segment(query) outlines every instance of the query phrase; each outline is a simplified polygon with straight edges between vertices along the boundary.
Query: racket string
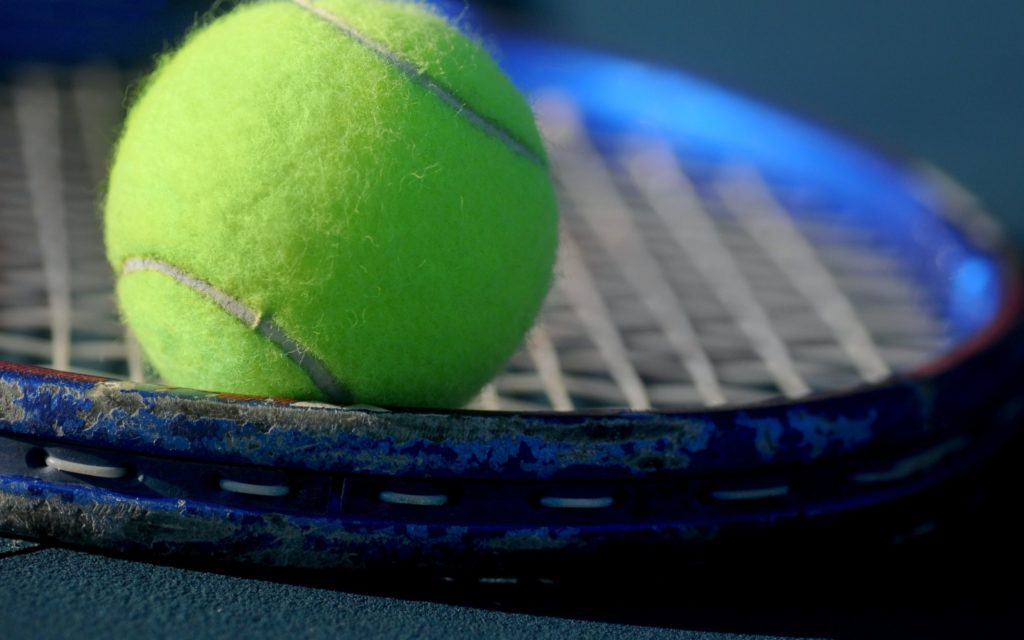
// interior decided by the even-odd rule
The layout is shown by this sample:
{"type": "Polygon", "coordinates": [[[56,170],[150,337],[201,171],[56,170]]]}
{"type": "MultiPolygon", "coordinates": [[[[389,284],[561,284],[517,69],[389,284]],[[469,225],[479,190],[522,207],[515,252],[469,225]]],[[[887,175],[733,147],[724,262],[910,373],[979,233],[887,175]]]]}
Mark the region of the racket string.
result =
{"type": "MultiPolygon", "coordinates": [[[[760,168],[709,155],[696,148],[671,147],[662,139],[607,134],[584,121],[566,98],[549,95],[537,99],[561,202],[562,238],[556,281],[536,328],[474,406],[494,410],[583,410],[600,407],[685,408],[743,404],[846,388],[921,366],[948,350],[952,341],[943,310],[898,252],[855,212],[833,206],[827,196],[790,183],[760,168]]],[[[140,350],[117,320],[111,272],[103,256],[101,223],[97,208],[109,150],[121,118],[124,74],[120,70],[95,66],[66,71],[40,69],[0,85],[0,143],[18,151],[0,160],[0,359],[141,380],[144,372],[140,350]]]]}
{"type": "Polygon", "coordinates": [[[7,276],[22,290],[21,295],[9,295],[7,290],[0,291],[0,357],[69,370],[122,376],[125,353],[123,331],[118,323],[112,293],[112,276],[103,256],[102,235],[97,211],[98,191],[106,167],[105,158],[120,115],[119,77],[115,71],[99,67],[66,71],[43,67],[26,70],[0,89],[5,95],[1,117],[15,126],[3,130],[16,132],[17,140],[3,170],[17,179],[2,184],[0,218],[5,224],[16,220],[22,228],[32,227],[32,236],[1,234],[0,278],[7,276]],[[6,206],[10,199],[23,199],[24,208],[6,206]]]}
{"type": "Polygon", "coordinates": [[[732,251],[727,248],[722,233],[700,200],[692,183],[687,177],[670,147],[660,139],[641,142],[638,149],[626,158],[627,170],[631,179],[641,190],[649,207],[657,214],[674,243],[680,247],[705,282],[716,282],[720,285],[708,288],[732,317],[738,319],[736,324],[760,359],[766,366],[776,385],[786,397],[794,398],[809,394],[810,387],[797,370],[787,346],[776,330],[769,316],[750,285],[732,251]]]}

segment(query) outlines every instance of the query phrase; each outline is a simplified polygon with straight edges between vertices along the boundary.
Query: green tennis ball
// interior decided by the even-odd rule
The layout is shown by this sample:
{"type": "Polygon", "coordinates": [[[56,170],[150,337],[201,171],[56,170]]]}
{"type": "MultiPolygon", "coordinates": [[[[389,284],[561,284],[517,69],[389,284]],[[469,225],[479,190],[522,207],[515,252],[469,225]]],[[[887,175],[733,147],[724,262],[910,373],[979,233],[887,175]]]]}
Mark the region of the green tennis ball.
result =
{"type": "Polygon", "coordinates": [[[111,171],[105,209],[107,255],[116,273],[119,308],[154,366],[168,384],[235,393],[400,406],[460,406],[499,371],[531,326],[549,286],[557,241],[557,211],[544,151],[529,107],[481,47],[421,5],[367,0],[286,0],[245,5],[195,32],[177,52],[163,60],[130,111],[111,171]]]}

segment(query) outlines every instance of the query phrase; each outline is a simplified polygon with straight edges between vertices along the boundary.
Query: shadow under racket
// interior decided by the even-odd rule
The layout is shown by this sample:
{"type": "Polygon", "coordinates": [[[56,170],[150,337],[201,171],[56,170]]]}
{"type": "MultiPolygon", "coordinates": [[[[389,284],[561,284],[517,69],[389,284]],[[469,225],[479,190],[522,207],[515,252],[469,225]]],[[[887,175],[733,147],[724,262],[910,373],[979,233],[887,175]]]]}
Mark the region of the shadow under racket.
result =
{"type": "MultiPolygon", "coordinates": [[[[584,571],[558,580],[466,576],[460,579],[407,572],[301,572],[168,561],[177,568],[359,594],[564,619],[717,632],[806,637],[857,638],[928,638],[1007,637],[1018,635],[1021,628],[1018,606],[1023,591],[1014,578],[1024,567],[1013,510],[1006,508],[1018,498],[1017,461],[1024,450],[1024,439],[1019,437],[979,473],[931,497],[946,504],[952,523],[937,535],[884,548],[844,547],[822,539],[757,539],[734,556],[703,566],[640,554],[633,557],[634,566],[623,571],[597,559],[584,571]]],[[[0,556],[43,550],[36,546],[0,556]]],[[[131,591],[131,583],[106,587],[131,591]]],[[[155,580],[159,581],[159,568],[151,567],[155,580]]]]}

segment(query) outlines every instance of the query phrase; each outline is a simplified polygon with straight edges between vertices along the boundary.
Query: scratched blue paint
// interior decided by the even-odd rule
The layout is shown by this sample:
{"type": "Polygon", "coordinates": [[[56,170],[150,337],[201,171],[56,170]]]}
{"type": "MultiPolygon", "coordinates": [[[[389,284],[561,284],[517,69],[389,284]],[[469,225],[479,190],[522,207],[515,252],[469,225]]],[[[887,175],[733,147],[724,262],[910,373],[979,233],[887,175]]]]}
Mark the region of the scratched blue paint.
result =
{"type": "Polygon", "coordinates": [[[753,429],[756,434],[754,442],[757,450],[763,460],[768,461],[775,457],[781,445],[781,437],[784,430],[782,420],[776,417],[756,418],[751,417],[747,412],[738,412],[735,422],[739,426],[753,429]]]}
{"type": "Polygon", "coordinates": [[[616,414],[585,416],[521,416],[515,427],[485,414],[422,414],[411,431],[408,416],[400,413],[364,414],[333,409],[288,412],[270,401],[221,399],[171,391],[177,414],[166,414],[167,392],[127,385],[103,397],[97,382],[66,380],[68,391],[54,401],[54,374],[41,372],[30,375],[0,369],[0,380],[19,389],[20,398],[10,400],[24,416],[0,423],[0,432],[62,438],[65,442],[226,463],[389,476],[528,479],[621,478],[739,468],[764,461],[793,462],[852,452],[868,441],[900,440],[933,428],[923,417],[939,412],[947,419],[956,414],[933,403],[942,395],[927,384],[904,379],[840,401],[826,398],[792,407],[770,405],[751,407],[739,414],[712,411],[681,414],[650,414],[644,421],[620,422],[616,414]],[[341,421],[348,426],[333,430],[327,425],[341,421]],[[664,468],[650,462],[661,459],[664,468]]]}
{"type": "Polygon", "coordinates": [[[873,428],[878,418],[878,412],[872,408],[864,411],[863,417],[858,417],[841,415],[835,416],[814,414],[804,409],[795,409],[788,412],[788,424],[804,437],[800,446],[810,446],[812,457],[818,457],[831,446],[839,446],[845,450],[851,450],[857,445],[870,441],[873,436],[873,428]]]}
{"type": "MultiPolygon", "coordinates": [[[[528,553],[538,569],[550,571],[573,550],[592,551],[600,548],[650,550],[652,545],[675,545],[682,541],[712,541],[737,527],[769,527],[788,518],[825,516],[854,508],[865,508],[921,489],[921,482],[939,483],[950,471],[942,471],[911,486],[883,487],[871,494],[848,495],[839,501],[809,507],[784,500],[770,511],[722,520],[701,512],[663,512],[653,521],[617,522],[613,525],[518,524],[488,525],[470,522],[429,524],[349,517],[333,512],[321,517],[293,516],[246,510],[198,500],[137,499],[88,486],[56,485],[32,479],[0,474],[0,496],[45,502],[47,509],[27,508],[12,522],[0,521],[7,529],[22,527],[14,533],[119,551],[238,563],[279,564],[294,568],[320,569],[384,567],[412,563],[421,568],[450,568],[453,557],[474,558],[459,566],[470,571],[486,558],[501,557],[505,552],[528,553]]],[[[881,414],[847,420],[806,412],[789,417],[796,432],[813,425],[813,433],[852,429],[855,442],[881,414]]],[[[1011,401],[1000,414],[1004,430],[1014,423],[1020,403],[1011,401]]],[[[516,555],[515,572],[525,571],[524,556],[516,555]]],[[[1,425],[7,431],[14,423],[8,420],[1,425]]],[[[629,558],[611,555],[605,560],[629,558]]],[[[711,437],[708,448],[717,446],[711,437]]],[[[102,432],[102,423],[93,428],[102,432]]],[[[6,381],[0,367],[0,380],[6,381]]]]}

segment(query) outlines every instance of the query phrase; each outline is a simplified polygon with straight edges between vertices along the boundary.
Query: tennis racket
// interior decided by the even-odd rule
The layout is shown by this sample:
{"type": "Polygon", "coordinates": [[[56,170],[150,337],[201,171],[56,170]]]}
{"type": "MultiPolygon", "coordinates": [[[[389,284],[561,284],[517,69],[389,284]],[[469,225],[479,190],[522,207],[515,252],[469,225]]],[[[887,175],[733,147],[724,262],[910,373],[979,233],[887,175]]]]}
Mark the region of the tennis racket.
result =
{"type": "Polygon", "coordinates": [[[967,194],[933,170],[890,159],[801,120],[676,71],[515,36],[499,41],[505,68],[533,101],[548,144],[563,217],[556,282],[540,319],[520,352],[471,407],[448,411],[329,405],[170,388],[148,378],[142,355],[117,320],[96,205],[130,72],[102,66],[16,68],[0,86],[0,214],[0,533],[116,554],[282,570],[397,569],[501,583],[667,563],[699,564],[810,544],[871,553],[940,531],[951,506],[941,490],[983,465],[1015,433],[1024,403],[1020,269],[1000,230],[967,194]]]}

